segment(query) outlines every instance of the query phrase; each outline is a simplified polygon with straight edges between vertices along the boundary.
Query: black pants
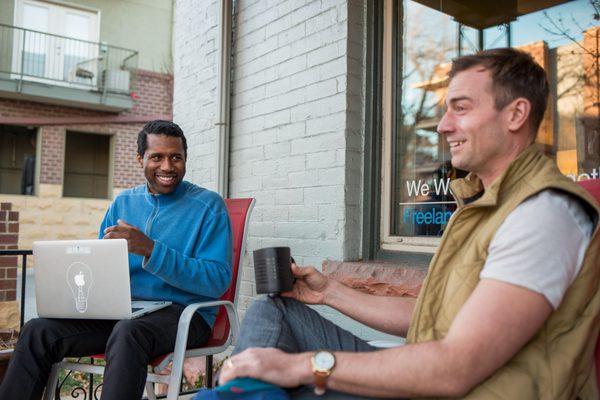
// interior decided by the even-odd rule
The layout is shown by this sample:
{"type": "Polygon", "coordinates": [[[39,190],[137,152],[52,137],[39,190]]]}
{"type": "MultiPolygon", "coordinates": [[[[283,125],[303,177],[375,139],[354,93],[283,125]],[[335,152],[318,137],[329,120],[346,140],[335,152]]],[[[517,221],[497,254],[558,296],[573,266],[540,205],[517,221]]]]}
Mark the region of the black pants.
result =
{"type": "MultiPolygon", "coordinates": [[[[105,353],[106,365],[101,399],[107,400],[130,400],[141,399],[147,374],[147,367],[150,360],[156,357],[170,352],[174,349],[178,319],[184,308],[180,305],[172,305],[137,319],[116,321],[107,320],[33,319],[24,326],[0,388],[0,400],[32,400],[41,398],[53,364],[60,361],[65,357],[79,357],[105,353]]],[[[188,340],[188,347],[202,346],[210,337],[211,329],[201,316],[197,314],[192,318],[188,340]]]]}

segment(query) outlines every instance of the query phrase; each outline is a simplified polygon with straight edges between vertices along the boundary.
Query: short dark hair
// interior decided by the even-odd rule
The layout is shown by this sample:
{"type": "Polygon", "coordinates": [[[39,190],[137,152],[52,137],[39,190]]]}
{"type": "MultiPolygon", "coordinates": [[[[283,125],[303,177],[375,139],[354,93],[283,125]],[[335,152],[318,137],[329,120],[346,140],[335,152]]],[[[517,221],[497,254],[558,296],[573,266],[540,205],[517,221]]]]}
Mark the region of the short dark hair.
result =
{"type": "Polygon", "coordinates": [[[526,98],[531,104],[531,110],[530,117],[533,137],[535,136],[543,118],[547,105],[549,90],[547,76],[543,68],[528,53],[512,48],[499,48],[481,51],[475,54],[459,57],[453,60],[449,75],[451,79],[458,73],[477,66],[481,66],[490,72],[492,80],[492,90],[495,100],[495,109],[500,110],[514,100],[520,97],[526,98]]]}
{"type": "Polygon", "coordinates": [[[143,157],[147,148],[147,134],[160,134],[168,136],[177,137],[181,138],[184,151],[184,155],[187,159],[187,144],[186,139],[182,130],[178,125],[170,121],[162,120],[154,120],[147,123],[138,134],[137,143],[137,151],[140,156],[143,157]]]}

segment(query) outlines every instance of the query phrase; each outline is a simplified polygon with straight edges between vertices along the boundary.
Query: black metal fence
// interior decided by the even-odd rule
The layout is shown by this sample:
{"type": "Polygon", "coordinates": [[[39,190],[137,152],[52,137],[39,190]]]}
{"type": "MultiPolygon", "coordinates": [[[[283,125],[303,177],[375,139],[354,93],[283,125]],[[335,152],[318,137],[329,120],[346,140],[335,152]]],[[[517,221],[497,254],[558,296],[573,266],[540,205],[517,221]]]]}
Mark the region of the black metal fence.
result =
{"type": "Polygon", "coordinates": [[[0,78],[8,79],[36,81],[66,86],[105,92],[130,93],[131,89],[132,71],[137,68],[138,60],[138,51],[109,45],[103,42],[92,42],[8,25],[0,24],[0,78]]]}

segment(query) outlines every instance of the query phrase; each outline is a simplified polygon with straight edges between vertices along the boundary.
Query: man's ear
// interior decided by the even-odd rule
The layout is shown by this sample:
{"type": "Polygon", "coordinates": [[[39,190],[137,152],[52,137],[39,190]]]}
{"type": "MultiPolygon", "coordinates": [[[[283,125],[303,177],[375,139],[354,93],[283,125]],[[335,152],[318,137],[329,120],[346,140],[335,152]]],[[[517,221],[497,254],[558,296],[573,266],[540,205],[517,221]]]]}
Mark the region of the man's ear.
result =
{"type": "Polygon", "coordinates": [[[514,132],[521,130],[528,120],[531,112],[531,105],[530,101],[523,97],[519,97],[509,104],[507,109],[508,113],[507,116],[507,124],[509,131],[514,132]]]}
{"type": "Polygon", "coordinates": [[[142,167],[143,169],[143,157],[138,154],[136,156],[138,162],[141,168],[142,167]]]}

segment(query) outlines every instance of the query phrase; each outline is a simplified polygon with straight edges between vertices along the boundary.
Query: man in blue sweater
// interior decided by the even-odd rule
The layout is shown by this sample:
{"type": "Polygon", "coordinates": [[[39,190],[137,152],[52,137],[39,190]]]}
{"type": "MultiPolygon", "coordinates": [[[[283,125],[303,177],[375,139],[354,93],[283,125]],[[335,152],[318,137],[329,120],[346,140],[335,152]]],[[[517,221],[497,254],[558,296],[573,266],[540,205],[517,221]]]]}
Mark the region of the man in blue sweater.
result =
{"type": "MultiPolygon", "coordinates": [[[[24,326],[0,391],[0,399],[40,399],[53,364],[68,356],[76,357],[105,353],[107,362],[101,399],[138,399],[142,397],[149,361],[174,349],[178,319],[185,306],[191,303],[217,299],[228,288],[231,277],[230,263],[232,250],[230,222],[224,202],[218,194],[184,181],[187,146],[182,130],[172,122],[159,120],[147,123],[138,136],[138,161],[143,169],[147,182],[137,187],[123,191],[110,206],[101,225],[99,237],[105,239],[125,238],[128,243],[132,298],[147,300],[172,300],[172,305],[137,319],[116,321],[96,320],[33,319],[24,326]]],[[[200,346],[208,340],[217,309],[202,309],[192,320],[187,346],[200,346]]]]}

